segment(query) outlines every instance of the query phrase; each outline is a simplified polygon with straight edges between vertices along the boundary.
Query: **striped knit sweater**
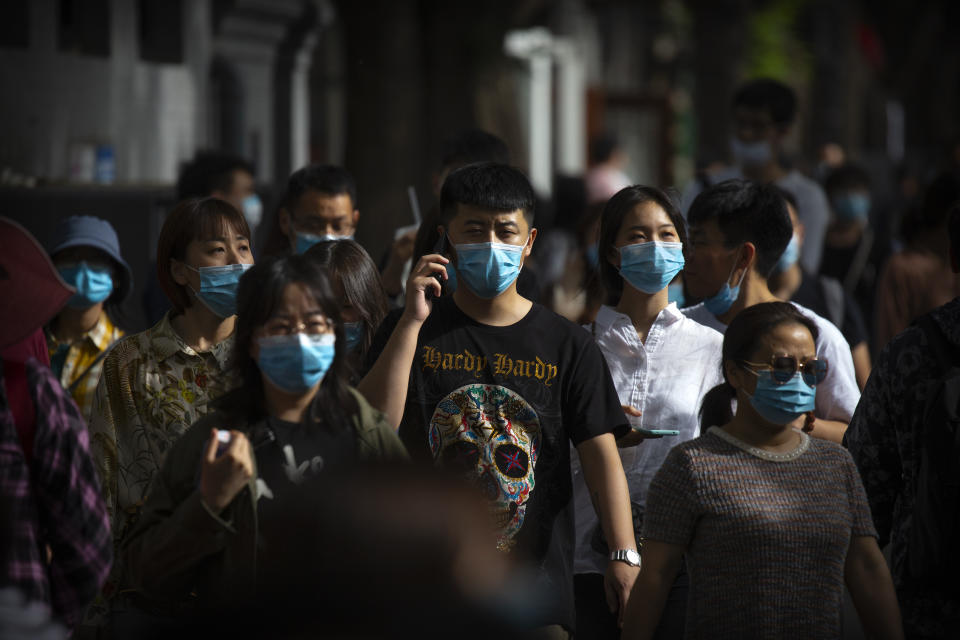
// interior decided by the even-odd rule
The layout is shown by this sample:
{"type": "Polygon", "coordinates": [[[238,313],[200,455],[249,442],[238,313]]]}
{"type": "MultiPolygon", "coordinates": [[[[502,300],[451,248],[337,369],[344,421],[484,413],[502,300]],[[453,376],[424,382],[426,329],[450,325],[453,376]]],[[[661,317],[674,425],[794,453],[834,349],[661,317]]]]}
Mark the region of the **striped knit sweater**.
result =
{"type": "Polygon", "coordinates": [[[686,621],[686,638],[839,638],[845,560],[852,536],[876,535],[860,477],[848,452],[840,446],[800,434],[801,443],[793,456],[778,460],[764,459],[724,431],[713,426],[706,434],[673,448],[650,486],[643,528],[644,538],[685,546],[691,582],[686,621]]]}

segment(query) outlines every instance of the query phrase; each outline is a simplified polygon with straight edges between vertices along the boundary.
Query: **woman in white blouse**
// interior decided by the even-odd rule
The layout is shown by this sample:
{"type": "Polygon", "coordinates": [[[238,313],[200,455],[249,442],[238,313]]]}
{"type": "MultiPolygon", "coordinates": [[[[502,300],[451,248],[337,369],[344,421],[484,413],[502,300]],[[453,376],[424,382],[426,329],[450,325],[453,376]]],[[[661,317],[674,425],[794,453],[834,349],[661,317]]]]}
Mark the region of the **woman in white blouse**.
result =
{"type": "MultiPolygon", "coordinates": [[[[635,429],[675,431],[679,434],[655,437],[636,431],[618,442],[630,492],[636,530],[639,534],[649,483],[674,444],[699,436],[698,412],[704,394],[723,379],[720,369],[722,334],[685,317],[668,298],[668,287],[684,266],[685,226],[678,207],[663,191],[654,187],[633,186],[622,189],[609,200],[602,214],[598,252],[608,305],[602,306],[594,323],[586,328],[593,333],[605,357],[625,411],[635,429]]],[[[609,554],[577,462],[573,466],[576,521],[575,577],[578,638],[619,638],[616,615],[597,596],[609,554]]],[[[687,585],[685,573],[680,575],[665,609],[658,635],[665,638],[682,637],[687,585]]]]}

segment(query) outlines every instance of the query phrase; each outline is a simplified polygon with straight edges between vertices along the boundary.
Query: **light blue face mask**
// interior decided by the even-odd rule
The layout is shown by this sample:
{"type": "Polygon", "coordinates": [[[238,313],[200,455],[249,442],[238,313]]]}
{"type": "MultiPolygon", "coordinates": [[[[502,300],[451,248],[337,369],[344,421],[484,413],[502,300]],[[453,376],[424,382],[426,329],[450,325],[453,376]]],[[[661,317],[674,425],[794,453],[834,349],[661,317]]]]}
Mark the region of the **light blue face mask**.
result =
{"type": "Polygon", "coordinates": [[[354,240],[353,234],[340,236],[332,234],[315,235],[303,232],[295,232],[296,242],[296,250],[298,254],[303,254],[313,246],[321,242],[341,240],[354,240]]]}
{"type": "Polygon", "coordinates": [[[196,268],[188,265],[186,266],[200,275],[201,283],[199,292],[193,291],[199,300],[213,312],[221,318],[225,318],[236,314],[236,299],[239,280],[243,273],[254,265],[240,263],[222,266],[212,266],[196,268]]]}
{"type": "Polygon", "coordinates": [[[685,305],[685,299],[683,283],[679,281],[670,284],[668,287],[668,302],[675,302],[678,308],[683,308],[685,305]]]}
{"type": "Polygon", "coordinates": [[[772,148],[769,142],[764,140],[748,143],[743,142],[736,137],[732,137],[730,143],[731,152],[735,161],[742,166],[751,167],[761,167],[769,163],[773,156],[772,148]]]}
{"type": "Polygon", "coordinates": [[[717,293],[703,300],[706,309],[717,316],[724,314],[733,306],[739,296],[740,288],[746,272],[741,276],[740,280],[736,286],[730,287],[729,280],[736,266],[735,262],[727,279],[717,293]]]}
{"type": "Polygon", "coordinates": [[[258,339],[259,351],[257,363],[262,372],[274,386],[283,391],[292,394],[301,394],[311,389],[323,379],[335,357],[335,336],[331,334],[311,335],[299,333],[289,335],[267,336],[258,339]]]}
{"type": "Polygon", "coordinates": [[[350,351],[354,351],[359,347],[364,337],[364,325],[363,321],[358,321],[354,322],[345,322],[343,323],[346,347],[350,351]]]}
{"type": "Polygon", "coordinates": [[[673,242],[649,241],[620,247],[619,251],[621,259],[620,274],[631,286],[647,294],[654,294],[664,289],[683,268],[685,263],[682,242],[673,242]]]}
{"type": "Polygon", "coordinates": [[[262,215],[263,209],[262,202],[257,194],[251,194],[244,198],[242,204],[243,214],[248,224],[251,228],[257,226],[262,220],[262,215]]]}
{"type": "Polygon", "coordinates": [[[474,294],[483,299],[492,299],[504,292],[517,278],[522,267],[523,253],[526,245],[516,245],[491,242],[455,245],[458,276],[474,294]]]}
{"type": "Polygon", "coordinates": [[[831,204],[835,215],[838,220],[844,222],[860,222],[868,220],[871,203],[870,198],[866,194],[855,192],[850,192],[838,196],[833,199],[831,204]]]}
{"type": "Polygon", "coordinates": [[[794,234],[778,261],[774,268],[773,273],[779,274],[786,271],[796,264],[799,258],[799,241],[797,235],[794,234]]]}
{"type": "Polygon", "coordinates": [[[814,410],[816,389],[807,384],[799,371],[787,382],[783,384],[777,384],[768,371],[757,372],[747,369],[758,376],[757,386],[754,393],[750,398],[750,403],[761,417],[774,424],[784,425],[795,420],[805,413],[814,410]]]}
{"type": "Polygon", "coordinates": [[[111,270],[109,267],[91,266],[85,261],[81,261],[79,264],[64,266],[58,269],[61,276],[66,283],[76,288],[76,292],[67,302],[67,306],[74,309],[85,309],[104,301],[110,296],[114,288],[111,270]]]}
{"type": "Polygon", "coordinates": [[[454,267],[452,261],[445,266],[448,277],[447,281],[443,285],[449,294],[451,294],[455,292],[457,288],[457,279],[456,270],[454,267]]]}

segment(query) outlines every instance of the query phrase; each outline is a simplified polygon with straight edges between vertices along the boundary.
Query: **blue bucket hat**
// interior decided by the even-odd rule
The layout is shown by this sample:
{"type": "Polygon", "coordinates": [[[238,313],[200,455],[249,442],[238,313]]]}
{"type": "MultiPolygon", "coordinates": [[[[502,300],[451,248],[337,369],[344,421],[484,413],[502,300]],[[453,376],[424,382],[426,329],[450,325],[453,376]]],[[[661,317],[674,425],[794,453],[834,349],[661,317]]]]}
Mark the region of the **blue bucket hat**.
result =
{"type": "Polygon", "coordinates": [[[114,262],[117,267],[116,272],[117,302],[123,301],[130,292],[132,285],[132,271],[121,255],[117,233],[108,221],[92,216],[71,216],[61,221],[54,232],[49,251],[51,258],[64,249],[79,246],[93,247],[106,253],[114,262]]]}

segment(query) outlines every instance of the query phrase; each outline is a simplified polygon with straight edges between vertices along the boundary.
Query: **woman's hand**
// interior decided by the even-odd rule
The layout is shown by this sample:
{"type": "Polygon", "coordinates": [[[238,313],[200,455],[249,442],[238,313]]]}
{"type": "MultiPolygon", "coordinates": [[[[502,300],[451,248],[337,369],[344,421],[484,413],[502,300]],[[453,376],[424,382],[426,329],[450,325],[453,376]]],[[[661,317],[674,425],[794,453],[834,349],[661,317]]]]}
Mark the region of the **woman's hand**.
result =
{"type": "Polygon", "coordinates": [[[218,441],[216,429],[211,429],[211,435],[205,451],[201,467],[200,486],[200,494],[204,504],[215,513],[220,514],[244,487],[253,475],[253,467],[252,452],[249,441],[243,433],[235,430],[230,431],[231,440],[225,451],[221,455],[217,456],[218,441]]]}
{"type": "Polygon", "coordinates": [[[426,291],[431,291],[433,296],[439,298],[442,294],[441,279],[446,281],[447,277],[445,266],[450,261],[445,257],[438,254],[429,254],[422,257],[411,271],[406,288],[406,302],[404,314],[408,320],[413,320],[421,323],[425,321],[432,309],[432,303],[426,296],[426,291]]]}
{"type": "MultiPolygon", "coordinates": [[[[635,430],[631,429],[627,434],[617,440],[616,443],[618,448],[627,448],[639,445],[645,440],[652,437],[657,438],[663,436],[651,436],[643,434],[635,430]]],[[[642,416],[642,412],[631,405],[621,405],[626,416],[631,417],[638,417],[642,416]]]]}

